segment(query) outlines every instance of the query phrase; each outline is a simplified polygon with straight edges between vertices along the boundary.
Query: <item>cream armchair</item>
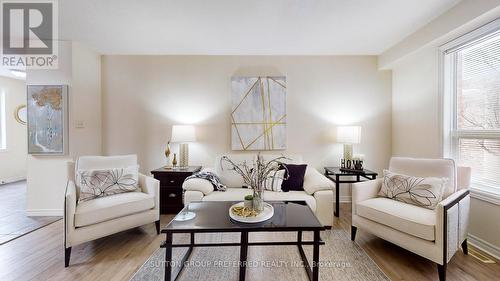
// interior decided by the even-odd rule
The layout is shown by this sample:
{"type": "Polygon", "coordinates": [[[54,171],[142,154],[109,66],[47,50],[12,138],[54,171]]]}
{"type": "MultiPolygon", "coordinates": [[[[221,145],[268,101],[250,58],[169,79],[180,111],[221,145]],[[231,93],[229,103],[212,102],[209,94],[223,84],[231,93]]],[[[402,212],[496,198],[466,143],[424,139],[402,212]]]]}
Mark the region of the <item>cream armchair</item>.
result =
{"type": "Polygon", "coordinates": [[[470,199],[468,187],[470,183],[470,168],[462,167],[456,168],[453,160],[447,159],[420,159],[393,157],[390,162],[389,171],[413,176],[426,177],[445,177],[449,179],[445,188],[444,198],[438,205],[435,210],[428,209],[377,196],[382,184],[382,179],[353,184],[352,191],[352,217],[351,238],[354,242],[357,228],[362,229],[432,261],[438,264],[439,280],[444,281],[446,277],[446,266],[461,244],[464,253],[467,254],[467,233],[470,199]]]}
{"type": "Polygon", "coordinates": [[[137,155],[125,155],[123,156],[90,156],[80,157],[76,163],[68,162],[68,180],[65,197],[64,210],[64,232],[65,268],[69,265],[72,246],[84,243],[128,229],[155,222],[158,235],[160,230],[159,207],[159,181],[139,173],[139,183],[140,191],[123,193],[78,203],[79,192],[74,183],[75,169],[98,169],[123,168],[137,164],[137,155]]]}

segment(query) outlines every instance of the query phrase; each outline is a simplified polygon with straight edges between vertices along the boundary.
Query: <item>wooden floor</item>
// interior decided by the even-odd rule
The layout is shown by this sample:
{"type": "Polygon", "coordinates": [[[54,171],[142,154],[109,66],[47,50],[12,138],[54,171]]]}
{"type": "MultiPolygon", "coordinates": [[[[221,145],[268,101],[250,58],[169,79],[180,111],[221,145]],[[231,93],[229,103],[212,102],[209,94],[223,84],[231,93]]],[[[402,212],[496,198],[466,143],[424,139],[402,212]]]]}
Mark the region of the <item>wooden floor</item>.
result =
{"type": "MultiPolygon", "coordinates": [[[[63,221],[56,222],[15,240],[0,246],[0,280],[128,280],[134,273],[160,245],[164,237],[156,235],[154,224],[134,229],[74,247],[69,268],[64,268],[63,251],[63,221]]],[[[409,252],[362,231],[358,230],[356,241],[392,280],[437,280],[437,272],[435,264],[409,252]]],[[[458,252],[454,257],[448,267],[448,280],[500,280],[500,264],[484,264],[471,256],[465,256],[462,252],[458,252]]],[[[341,219],[335,219],[333,228],[343,228],[350,232],[350,204],[341,204],[341,219]]],[[[173,217],[165,215],[161,217],[162,227],[173,217]]]]}
{"type": "Polygon", "coordinates": [[[26,216],[26,181],[20,181],[11,183],[0,186],[0,245],[53,222],[60,219],[59,217],[30,217],[26,216]]]}

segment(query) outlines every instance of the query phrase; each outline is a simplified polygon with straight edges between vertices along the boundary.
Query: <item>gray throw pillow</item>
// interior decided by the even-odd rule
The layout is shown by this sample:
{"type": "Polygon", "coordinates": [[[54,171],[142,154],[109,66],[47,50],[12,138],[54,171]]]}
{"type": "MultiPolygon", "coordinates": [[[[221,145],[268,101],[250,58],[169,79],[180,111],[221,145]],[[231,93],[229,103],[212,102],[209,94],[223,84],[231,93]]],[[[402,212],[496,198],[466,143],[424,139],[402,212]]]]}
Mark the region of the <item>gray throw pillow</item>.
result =
{"type": "Polygon", "coordinates": [[[138,172],[139,166],[135,165],[131,167],[96,170],[78,170],[76,174],[76,184],[80,191],[79,202],[91,200],[98,198],[121,193],[137,191],[138,189],[138,172]]]}
{"type": "Polygon", "coordinates": [[[378,194],[380,197],[384,197],[429,209],[435,209],[437,205],[442,199],[444,188],[448,179],[446,178],[426,177],[428,178],[410,176],[401,174],[394,173],[387,170],[383,170],[384,175],[382,187],[378,194]]]}

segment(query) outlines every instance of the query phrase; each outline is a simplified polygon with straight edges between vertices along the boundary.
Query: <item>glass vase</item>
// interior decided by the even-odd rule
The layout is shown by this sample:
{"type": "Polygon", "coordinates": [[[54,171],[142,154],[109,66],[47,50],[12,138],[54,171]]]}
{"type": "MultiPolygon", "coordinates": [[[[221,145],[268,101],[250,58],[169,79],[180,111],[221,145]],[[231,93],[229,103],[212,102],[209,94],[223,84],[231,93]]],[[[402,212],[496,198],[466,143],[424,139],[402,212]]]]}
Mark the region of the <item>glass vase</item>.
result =
{"type": "Polygon", "coordinates": [[[254,188],[253,195],[253,209],[258,212],[262,212],[264,208],[263,192],[262,190],[258,190],[254,188]]]}

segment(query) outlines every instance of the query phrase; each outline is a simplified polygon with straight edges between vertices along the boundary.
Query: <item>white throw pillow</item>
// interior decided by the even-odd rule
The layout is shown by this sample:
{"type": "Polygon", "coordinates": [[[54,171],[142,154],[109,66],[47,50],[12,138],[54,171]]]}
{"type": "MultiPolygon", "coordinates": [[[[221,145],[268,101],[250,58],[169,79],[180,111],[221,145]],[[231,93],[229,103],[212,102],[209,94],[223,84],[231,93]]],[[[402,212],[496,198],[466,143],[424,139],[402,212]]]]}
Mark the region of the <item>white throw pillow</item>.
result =
{"type": "Polygon", "coordinates": [[[281,186],[283,182],[285,174],[285,170],[281,169],[274,172],[264,181],[264,189],[270,191],[280,192],[282,191],[281,186]]]}
{"type": "Polygon", "coordinates": [[[426,177],[428,178],[416,177],[394,173],[387,170],[383,170],[384,175],[382,187],[378,194],[380,197],[384,197],[406,203],[430,209],[435,209],[437,205],[442,199],[444,188],[448,179],[446,178],[426,177]]]}
{"type": "Polygon", "coordinates": [[[138,189],[138,174],[139,166],[135,165],[124,168],[117,168],[93,170],[78,170],[76,174],[76,184],[80,191],[79,202],[85,201],[121,193],[137,191],[138,189]]]}

